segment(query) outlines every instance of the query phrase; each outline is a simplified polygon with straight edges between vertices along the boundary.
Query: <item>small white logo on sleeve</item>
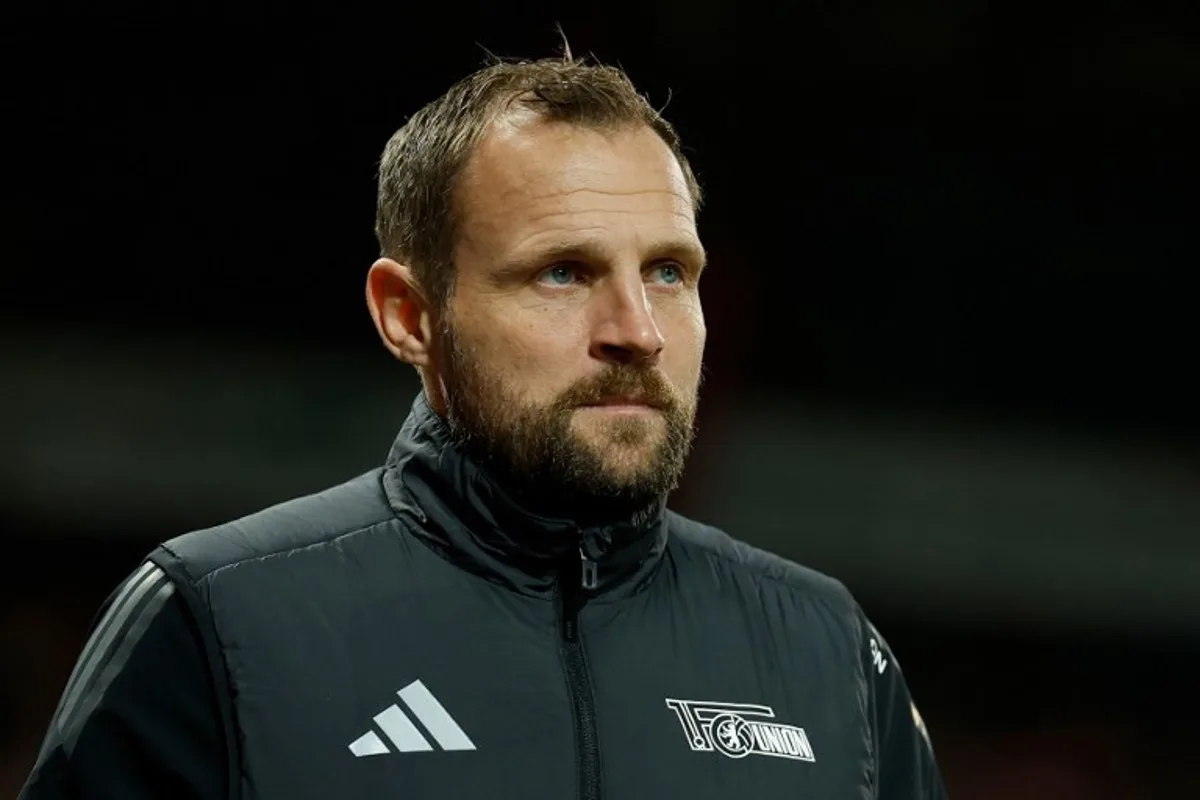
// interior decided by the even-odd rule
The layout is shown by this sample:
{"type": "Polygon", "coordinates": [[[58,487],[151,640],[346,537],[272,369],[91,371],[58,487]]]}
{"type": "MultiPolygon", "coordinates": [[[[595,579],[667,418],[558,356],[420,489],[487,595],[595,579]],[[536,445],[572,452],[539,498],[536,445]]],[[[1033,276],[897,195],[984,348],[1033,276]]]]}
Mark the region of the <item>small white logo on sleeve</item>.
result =
{"type": "Polygon", "coordinates": [[[665,703],[676,715],[682,727],[691,749],[697,752],[715,752],[732,759],[740,759],[750,755],[760,755],[801,761],[814,762],[816,758],[804,728],[772,721],[776,717],[770,706],[683,700],[667,698],[665,703]]]}
{"type": "Polygon", "coordinates": [[[876,638],[872,637],[869,643],[872,655],[872,660],[879,674],[883,674],[887,667],[888,661],[884,656],[876,638]]]}
{"type": "Polygon", "coordinates": [[[421,681],[417,680],[397,692],[402,702],[425,730],[437,742],[437,749],[399,704],[392,704],[374,716],[373,720],[388,742],[373,730],[369,730],[349,744],[350,751],[358,758],[395,752],[426,752],[438,749],[449,751],[468,751],[476,749],[474,743],[421,681]]]}

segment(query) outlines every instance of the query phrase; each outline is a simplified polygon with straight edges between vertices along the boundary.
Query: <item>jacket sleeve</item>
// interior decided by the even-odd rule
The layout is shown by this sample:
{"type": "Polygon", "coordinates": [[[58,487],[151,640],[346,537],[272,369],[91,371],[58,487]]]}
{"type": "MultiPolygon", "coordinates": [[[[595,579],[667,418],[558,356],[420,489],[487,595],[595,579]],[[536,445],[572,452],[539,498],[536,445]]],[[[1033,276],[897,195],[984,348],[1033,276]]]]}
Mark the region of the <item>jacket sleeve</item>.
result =
{"type": "Polygon", "coordinates": [[[863,654],[863,667],[871,689],[870,696],[876,752],[876,797],[880,800],[945,800],[946,792],[928,732],[909,690],[903,674],[893,652],[875,627],[864,618],[865,630],[863,654]]]}
{"type": "Polygon", "coordinates": [[[36,763],[17,800],[138,800],[169,797],[184,800],[218,800],[225,797],[227,780],[223,727],[202,643],[190,614],[168,576],[149,561],[118,587],[104,604],[53,715],[36,763]]]}

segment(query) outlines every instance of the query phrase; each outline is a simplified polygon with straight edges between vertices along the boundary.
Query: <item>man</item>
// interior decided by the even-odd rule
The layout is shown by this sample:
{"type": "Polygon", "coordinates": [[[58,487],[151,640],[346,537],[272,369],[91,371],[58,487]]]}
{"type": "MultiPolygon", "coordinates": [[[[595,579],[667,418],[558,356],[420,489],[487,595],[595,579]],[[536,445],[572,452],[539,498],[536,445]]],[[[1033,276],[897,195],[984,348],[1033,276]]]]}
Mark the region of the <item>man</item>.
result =
{"type": "Polygon", "coordinates": [[[366,277],[367,305],[386,348],[419,371],[423,388],[383,467],[335,488],[160,545],[109,600],[66,688],[22,798],[652,798],[939,798],[945,796],[930,745],[893,655],[842,584],[665,510],[690,445],[706,333],[698,289],[706,258],[694,222],[701,194],[673,130],[616,69],[580,63],[564,60],[486,66],[416,114],[388,143],[381,163],[377,227],[383,254],[366,277]]]}

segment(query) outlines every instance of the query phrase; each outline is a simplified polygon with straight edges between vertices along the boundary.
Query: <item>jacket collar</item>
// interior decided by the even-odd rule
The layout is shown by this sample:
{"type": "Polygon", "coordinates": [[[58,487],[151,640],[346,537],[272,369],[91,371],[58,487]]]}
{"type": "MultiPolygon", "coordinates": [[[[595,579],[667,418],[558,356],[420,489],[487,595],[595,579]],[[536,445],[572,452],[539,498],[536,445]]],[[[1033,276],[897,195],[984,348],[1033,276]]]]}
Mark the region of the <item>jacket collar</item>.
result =
{"type": "Polygon", "coordinates": [[[583,587],[585,566],[593,570],[589,595],[622,596],[643,587],[654,574],[665,549],[667,537],[665,497],[636,512],[586,519],[570,515],[544,515],[518,501],[497,478],[453,443],[448,424],[430,408],[424,394],[420,392],[388,456],[382,480],[390,505],[419,538],[452,563],[489,580],[524,594],[549,597],[559,585],[572,589],[583,587]]]}

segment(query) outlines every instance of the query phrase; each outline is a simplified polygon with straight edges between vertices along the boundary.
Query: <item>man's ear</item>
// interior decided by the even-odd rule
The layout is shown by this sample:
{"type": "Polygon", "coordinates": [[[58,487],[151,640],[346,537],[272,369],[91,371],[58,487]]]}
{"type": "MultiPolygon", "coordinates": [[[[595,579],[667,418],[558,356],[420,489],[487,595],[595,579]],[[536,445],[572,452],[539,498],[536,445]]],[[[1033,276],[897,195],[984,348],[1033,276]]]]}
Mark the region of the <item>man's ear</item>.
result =
{"type": "Polygon", "coordinates": [[[388,258],[379,258],[371,267],[367,275],[366,288],[367,305],[376,328],[385,346],[398,359],[419,368],[430,367],[432,355],[432,332],[433,328],[432,309],[409,267],[388,258]]]}

